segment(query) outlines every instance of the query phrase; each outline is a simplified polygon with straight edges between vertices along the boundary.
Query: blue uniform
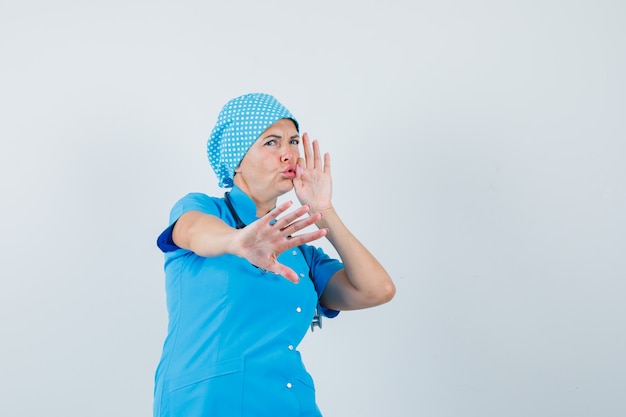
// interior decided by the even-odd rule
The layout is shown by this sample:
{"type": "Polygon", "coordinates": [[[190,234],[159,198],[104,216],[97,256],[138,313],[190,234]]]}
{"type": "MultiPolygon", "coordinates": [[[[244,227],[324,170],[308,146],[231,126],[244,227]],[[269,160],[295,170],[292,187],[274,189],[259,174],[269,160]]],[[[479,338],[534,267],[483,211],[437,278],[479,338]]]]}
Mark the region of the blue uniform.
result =
{"type": "MultiPolygon", "coordinates": [[[[178,248],[171,241],[171,230],[176,220],[186,211],[196,210],[215,215],[234,227],[234,221],[223,199],[199,194],[188,194],[175,205],[171,212],[170,225],[159,241],[159,246],[165,253],[166,296],[169,318],[168,332],[155,378],[154,417],[234,417],[321,416],[316,404],[313,380],[305,368],[297,348],[310,326],[319,298],[332,275],[343,267],[342,263],[327,256],[321,249],[306,245],[283,252],[277,259],[297,272],[302,278],[297,285],[276,274],[264,272],[244,259],[231,255],[208,258],[198,256],[190,251],[178,248]]],[[[246,225],[256,220],[256,206],[248,196],[235,186],[231,191],[230,198],[240,218],[246,225]]],[[[321,307],[321,312],[328,317],[335,317],[339,312],[321,307]]]]}

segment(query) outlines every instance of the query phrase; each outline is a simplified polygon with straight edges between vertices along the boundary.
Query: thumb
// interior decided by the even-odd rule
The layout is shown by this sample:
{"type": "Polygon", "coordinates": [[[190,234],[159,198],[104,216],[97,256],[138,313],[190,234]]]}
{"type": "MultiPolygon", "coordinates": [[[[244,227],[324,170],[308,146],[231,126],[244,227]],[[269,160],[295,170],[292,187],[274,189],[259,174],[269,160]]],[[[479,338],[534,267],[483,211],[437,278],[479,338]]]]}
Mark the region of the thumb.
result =
{"type": "Polygon", "coordinates": [[[299,278],[295,271],[288,267],[280,263],[276,262],[275,267],[271,271],[276,273],[282,276],[290,281],[294,283],[298,283],[300,279],[299,278]]]}
{"type": "Polygon", "coordinates": [[[298,160],[296,166],[296,177],[297,179],[301,179],[302,175],[303,175],[304,169],[303,167],[304,161],[302,158],[298,158],[298,160]]]}
{"type": "MultiPolygon", "coordinates": [[[[294,180],[293,178],[293,183],[294,187],[297,191],[301,190],[303,186],[302,176],[304,171],[301,165],[298,163],[296,166],[296,174],[294,180]]],[[[300,163],[300,158],[299,161],[300,163]]]]}

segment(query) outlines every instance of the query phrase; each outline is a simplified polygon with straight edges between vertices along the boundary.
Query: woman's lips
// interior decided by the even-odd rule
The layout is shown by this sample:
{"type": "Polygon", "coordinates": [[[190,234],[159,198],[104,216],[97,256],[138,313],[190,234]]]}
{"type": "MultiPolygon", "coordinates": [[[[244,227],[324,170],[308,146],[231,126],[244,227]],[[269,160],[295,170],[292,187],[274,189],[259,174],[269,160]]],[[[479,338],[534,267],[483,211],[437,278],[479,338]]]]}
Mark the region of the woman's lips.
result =
{"type": "Polygon", "coordinates": [[[295,170],[295,166],[291,166],[282,171],[282,173],[283,175],[288,178],[291,179],[295,178],[296,174],[295,170]]]}

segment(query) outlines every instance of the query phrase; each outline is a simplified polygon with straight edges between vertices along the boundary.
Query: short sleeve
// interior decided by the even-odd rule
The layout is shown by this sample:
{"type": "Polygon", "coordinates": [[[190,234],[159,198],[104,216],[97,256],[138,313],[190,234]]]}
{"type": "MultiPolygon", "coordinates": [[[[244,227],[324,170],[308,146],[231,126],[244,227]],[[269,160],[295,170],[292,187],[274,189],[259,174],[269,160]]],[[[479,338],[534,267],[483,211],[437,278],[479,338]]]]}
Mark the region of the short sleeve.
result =
{"type": "Polygon", "coordinates": [[[173,242],[172,235],[173,229],[178,219],[185,213],[191,211],[200,211],[204,213],[214,215],[220,218],[221,210],[213,198],[201,193],[189,193],[175,204],[170,212],[170,225],[157,237],[157,245],[161,251],[165,253],[175,251],[181,249],[173,242]]]}
{"type": "MultiPolygon", "coordinates": [[[[336,259],[330,257],[320,248],[307,245],[301,245],[300,248],[310,268],[310,275],[316,290],[319,299],[324,291],[329,281],[336,272],[344,268],[343,263],[336,259]]],[[[322,313],[325,317],[332,318],[338,315],[340,311],[329,309],[320,304],[322,313]]]]}

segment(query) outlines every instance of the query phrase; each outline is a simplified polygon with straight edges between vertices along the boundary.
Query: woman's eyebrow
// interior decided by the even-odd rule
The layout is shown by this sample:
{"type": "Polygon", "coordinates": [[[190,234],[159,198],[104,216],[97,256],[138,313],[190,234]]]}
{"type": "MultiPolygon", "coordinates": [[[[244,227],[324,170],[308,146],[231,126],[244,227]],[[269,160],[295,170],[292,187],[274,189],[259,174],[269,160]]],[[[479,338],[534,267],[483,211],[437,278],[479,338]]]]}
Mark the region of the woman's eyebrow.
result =
{"type": "MultiPolygon", "coordinates": [[[[282,139],[282,136],[278,134],[272,134],[274,133],[270,134],[263,138],[266,139],[271,138],[282,139]]],[[[300,135],[298,134],[290,136],[290,139],[296,139],[300,137],[300,135]]]]}
{"type": "Polygon", "coordinates": [[[263,138],[265,139],[272,138],[280,139],[283,137],[277,134],[270,134],[263,138]]]}

